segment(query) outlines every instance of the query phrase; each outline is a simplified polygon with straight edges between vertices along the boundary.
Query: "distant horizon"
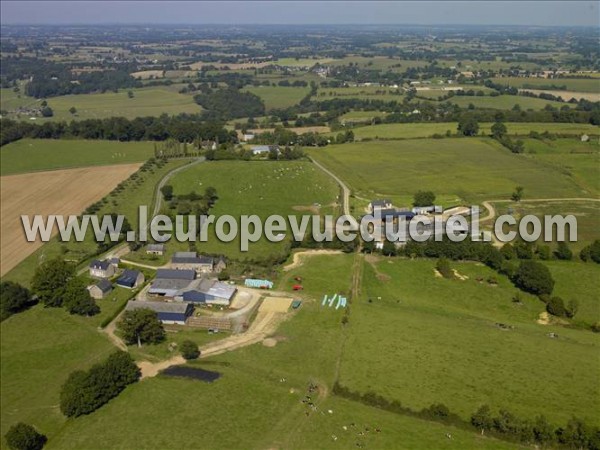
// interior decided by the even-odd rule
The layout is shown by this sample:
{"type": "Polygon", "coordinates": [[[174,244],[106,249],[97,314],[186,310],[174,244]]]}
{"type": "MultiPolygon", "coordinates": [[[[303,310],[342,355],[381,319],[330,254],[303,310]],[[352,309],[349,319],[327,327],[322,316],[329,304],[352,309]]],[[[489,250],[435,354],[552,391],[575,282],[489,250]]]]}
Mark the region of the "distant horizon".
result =
{"type": "Polygon", "coordinates": [[[165,2],[143,1],[29,1],[21,2],[5,0],[0,3],[1,25],[45,26],[108,25],[169,25],[188,26],[211,25],[245,26],[252,25],[275,25],[290,26],[295,25],[434,26],[512,26],[600,28],[600,2],[587,0],[551,1],[454,1],[450,0],[432,1],[401,1],[395,2],[374,0],[345,2],[333,1],[222,1],[179,1],[165,2]]]}

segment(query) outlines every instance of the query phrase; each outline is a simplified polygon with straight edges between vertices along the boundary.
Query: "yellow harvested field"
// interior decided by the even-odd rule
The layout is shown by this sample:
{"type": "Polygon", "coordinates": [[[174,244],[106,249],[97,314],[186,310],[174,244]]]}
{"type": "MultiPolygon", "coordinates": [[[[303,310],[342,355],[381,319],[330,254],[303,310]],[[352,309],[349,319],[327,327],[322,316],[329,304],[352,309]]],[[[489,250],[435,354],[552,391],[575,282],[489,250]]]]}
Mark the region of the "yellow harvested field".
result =
{"type": "Polygon", "coordinates": [[[0,198],[1,210],[0,233],[0,276],[6,273],[43,244],[39,239],[34,242],[27,242],[20,217],[22,214],[29,215],[40,214],[45,217],[50,214],[64,215],[77,214],[112,191],[120,182],[127,178],[139,168],[142,164],[130,164],[70,169],[4,176],[0,177],[0,198]]]}

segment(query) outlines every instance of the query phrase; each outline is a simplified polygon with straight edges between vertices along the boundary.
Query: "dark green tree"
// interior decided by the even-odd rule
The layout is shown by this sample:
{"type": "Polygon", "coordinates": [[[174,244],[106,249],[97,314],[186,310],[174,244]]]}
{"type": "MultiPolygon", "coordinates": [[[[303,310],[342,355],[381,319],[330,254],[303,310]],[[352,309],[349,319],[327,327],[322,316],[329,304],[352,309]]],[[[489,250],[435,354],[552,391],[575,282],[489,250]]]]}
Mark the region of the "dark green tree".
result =
{"type": "Polygon", "coordinates": [[[488,405],[482,405],[471,417],[471,424],[476,428],[482,431],[486,431],[492,428],[494,423],[490,408],[488,405]]]}
{"type": "Polygon", "coordinates": [[[9,281],[0,283],[0,320],[4,320],[11,315],[26,309],[31,303],[31,295],[28,289],[15,282],[9,281]]]}
{"type": "Polygon", "coordinates": [[[476,119],[472,117],[462,117],[459,121],[457,129],[459,133],[465,136],[476,136],[479,131],[479,125],[476,119]]]}
{"type": "Polygon", "coordinates": [[[165,332],[161,322],[157,317],[155,312],[149,309],[143,308],[125,311],[122,318],[117,324],[117,328],[128,345],[135,344],[141,345],[146,343],[151,344],[159,343],[165,339],[165,332]]]}
{"type": "Polygon", "coordinates": [[[436,196],[432,191],[419,191],[414,194],[413,201],[413,206],[418,207],[430,206],[434,205],[435,200],[436,196]]]}
{"type": "Polygon", "coordinates": [[[200,351],[197,344],[190,340],[186,340],[181,343],[180,347],[180,351],[183,357],[187,360],[197,359],[200,355],[200,351]]]}
{"type": "Polygon", "coordinates": [[[74,266],[60,258],[56,258],[48,261],[37,267],[33,277],[31,286],[34,293],[37,294],[41,302],[45,305],[51,307],[61,307],[65,291],[68,281],[74,276],[75,272],[74,266]]]}
{"type": "Polygon", "coordinates": [[[545,294],[549,295],[552,293],[555,283],[549,270],[545,265],[536,261],[527,260],[521,262],[513,278],[515,285],[524,291],[534,294],[539,295],[545,294]]]}
{"type": "Polygon", "coordinates": [[[496,139],[502,138],[502,137],[506,135],[507,131],[507,129],[503,122],[496,122],[492,125],[491,130],[492,136],[496,139]]]}
{"type": "Polygon", "coordinates": [[[47,437],[40,433],[32,426],[21,422],[11,426],[5,436],[8,447],[12,450],[41,450],[47,441],[47,437]]]}
{"type": "Polygon", "coordinates": [[[69,313],[85,316],[92,316],[99,313],[100,309],[94,300],[90,295],[82,279],[75,277],[70,280],[67,284],[63,298],[63,304],[69,313]]]}
{"type": "Polygon", "coordinates": [[[571,260],[573,256],[573,252],[570,249],[567,243],[563,241],[559,242],[556,249],[554,253],[557,259],[564,260],[571,260]]]}

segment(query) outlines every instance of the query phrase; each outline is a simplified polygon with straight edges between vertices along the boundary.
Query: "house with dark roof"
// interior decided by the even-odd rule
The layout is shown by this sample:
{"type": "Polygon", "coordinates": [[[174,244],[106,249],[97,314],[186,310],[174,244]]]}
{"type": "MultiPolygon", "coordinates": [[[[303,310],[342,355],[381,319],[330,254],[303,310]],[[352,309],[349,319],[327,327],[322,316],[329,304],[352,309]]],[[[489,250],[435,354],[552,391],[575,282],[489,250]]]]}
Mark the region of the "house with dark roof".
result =
{"type": "Polygon", "coordinates": [[[87,287],[91,297],[95,299],[102,299],[106,297],[113,289],[112,284],[107,279],[103,279],[95,284],[91,285],[87,287]]]}
{"type": "Polygon", "coordinates": [[[178,324],[182,325],[186,323],[187,318],[191,316],[194,308],[192,304],[188,303],[155,301],[142,301],[136,300],[127,302],[126,310],[147,309],[154,311],[161,322],[165,324],[178,324]]]}
{"type": "Polygon", "coordinates": [[[109,278],[115,275],[115,266],[107,260],[101,261],[95,260],[90,263],[89,268],[89,275],[94,278],[109,278]]]}
{"type": "Polygon", "coordinates": [[[388,199],[380,199],[376,200],[372,200],[369,204],[368,211],[371,214],[378,210],[387,209],[392,208],[392,202],[388,199]]]}
{"type": "Polygon", "coordinates": [[[214,258],[205,256],[198,255],[196,252],[176,252],[171,259],[171,268],[182,270],[195,270],[197,274],[209,273],[213,272],[214,266],[214,258]]]}
{"type": "Polygon", "coordinates": [[[144,275],[139,271],[130,269],[126,269],[117,280],[116,283],[118,286],[130,289],[136,288],[143,284],[145,279],[144,275]]]}

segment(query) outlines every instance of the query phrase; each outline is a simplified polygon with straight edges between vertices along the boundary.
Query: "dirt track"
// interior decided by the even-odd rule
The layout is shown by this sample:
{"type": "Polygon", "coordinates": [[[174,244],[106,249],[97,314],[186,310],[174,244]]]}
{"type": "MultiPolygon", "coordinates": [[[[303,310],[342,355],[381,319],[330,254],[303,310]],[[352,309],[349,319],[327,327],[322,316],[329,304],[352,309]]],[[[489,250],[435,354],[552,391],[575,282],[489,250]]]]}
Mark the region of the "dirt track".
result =
{"type": "Polygon", "coordinates": [[[1,232],[0,261],[0,275],[3,275],[42,245],[42,241],[27,242],[22,227],[20,215],[29,215],[40,214],[44,216],[51,214],[67,215],[81,213],[86,207],[105,196],[116,187],[118,183],[127,178],[139,168],[141,164],[129,164],[69,169],[4,176],[0,178],[0,192],[1,214],[0,228],[1,232]]]}

